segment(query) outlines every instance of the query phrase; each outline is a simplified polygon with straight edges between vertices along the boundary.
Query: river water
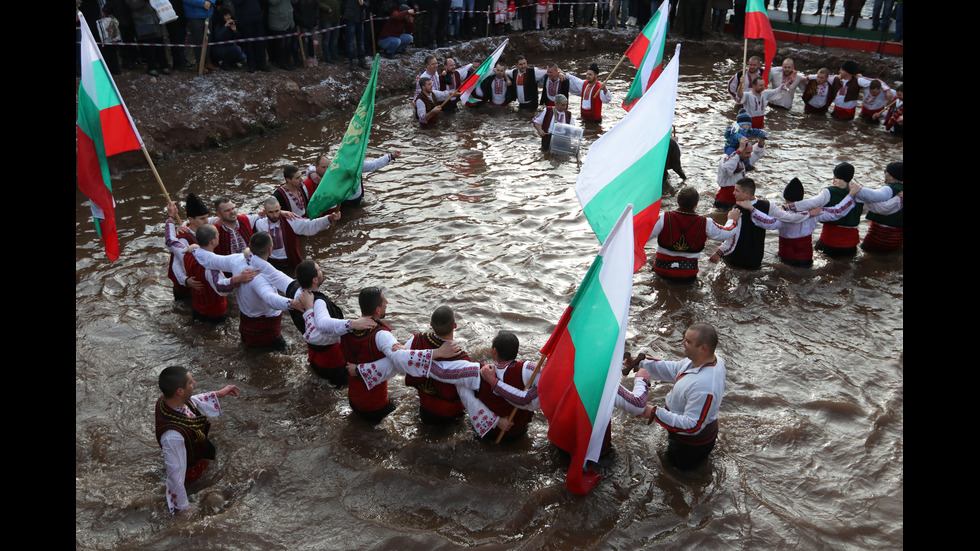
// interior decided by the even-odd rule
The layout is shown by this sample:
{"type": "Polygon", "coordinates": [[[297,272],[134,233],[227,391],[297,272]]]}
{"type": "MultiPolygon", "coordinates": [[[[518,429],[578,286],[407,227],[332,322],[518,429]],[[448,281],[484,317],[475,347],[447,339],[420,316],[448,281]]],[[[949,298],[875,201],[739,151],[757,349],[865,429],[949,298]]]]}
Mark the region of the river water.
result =
{"type": "MultiPolygon", "coordinates": [[[[693,285],[668,284],[646,268],[635,275],[627,349],[666,359],[681,358],[681,333],[695,321],[715,324],[729,372],[717,445],[703,468],[684,474],[664,464],[665,431],[614,411],[613,457],[601,466],[602,480],[587,496],[571,496],[563,482],[569,461],[546,439],[547,421],[538,412],[526,439],[501,445],[479,442],[465,423],[437,430],[417,421],[417,396],[398,379],[389,385],[398,409],[376,427],[351,416],[345,392],[335,390],[308,371],[302,338],[288,322],[282,323],[290,354],[246,351],[238,342],[236,301],[230,300],[231,321],[213,329],[192,324],[188,305],[173,302],[163,242],[165,202],[148,169],[128,172],[113,180],[122,252],[119,261],[109,264],[93,234],[86,199],[76,192],[76,547],[82,549],[452,549],[467,547],[486,549],[890,549],[903,547],[903,254],[834,260],[818,256],[812,270],[778,264],[776,234],[770,231],[762,270],[742,271],[701,261],[701,277],[693,285]],[[219,460],[191,490],[192,512],[174,520],[165,507],[163,462],[152,432],[158,371],[174,363],[190,367],[202,392],[235,382],[244,395],[222,400],[224,413],[212,423],[219,460]]],[[[367,178],[365,203],[323,234],[306,239],[304,252],[324,265],[326,291],[351,316],[359,288],[382,284],[389,299],[388,320],[400,341],[427,327],[431,310],[444,303],[456,309],[458,340],[474,359],[489,361],[489,342],[499,329],[511,329],[521,338],[521,357],[535,359],[599,248],[574,195],[577,159],[542,153],[526,113],[512,109],[471,111],[442,116],[437,129],[419,130],[413,119],[405,96],[379,98],[369,156],[400,148],[402,158],[367,178]]],[[[308,164],[323,148],[335,153],[351,112],[290,126],[247,142],[161,163],[159,171],[173,198],[228,196],[250,213],[280,184],[283,163],[308,164]]],[[[754,172],[762,197],[778,200],[788,179],[799,176],[810,196],[831,180],[833,166],[844,159],[855,165],[857,181],[878,188],[886,163],[903,158],[903,144],[877,127],[804,117],[799,100],[792,111],[771,111],[765,119],[771,147],[754,172]]],[[[725,126],[735,117],[723,83],[736,69],[732,63],[682,57],[675,127],[689,183],[701,190],[701,213],[710,212],[725,126]]],[[[622,108],[607,106],[601,126],[586,127],[582,150],[623,116],[622,108]]],[[[620,102],[634,70],[621,68],[609,87],[620,102]]],[[[565,69],[583,76],[590,59],[578,57],[562,62],[565,69]]],[[[674,175],[663,202],[670,209],[679,183],[674,175]]],[[[671,385],[652,388],[650,401],[660,404],[671,385]]],[[[611,53],[596,59],[608,71],[618,58],[611,53]]]]}

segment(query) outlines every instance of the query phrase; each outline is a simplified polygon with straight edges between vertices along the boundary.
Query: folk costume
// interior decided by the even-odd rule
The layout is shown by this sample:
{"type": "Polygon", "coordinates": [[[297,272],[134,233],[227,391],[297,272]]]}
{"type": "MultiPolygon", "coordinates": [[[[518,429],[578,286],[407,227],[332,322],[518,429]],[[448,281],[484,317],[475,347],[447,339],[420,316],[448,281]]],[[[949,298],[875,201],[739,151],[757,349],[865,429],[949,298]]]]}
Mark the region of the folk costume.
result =
{"type": "MultiPolygon", "coordinates": [[[[416,388],[419,398],[420,418],[425,422],[435,424],[449,422],[462,416],[464,408],[454,384],[440,381],[432,378],[415,376],[405,373],[405,385],[416,388]]],[[[439,348],[445,341],[433,332],[415,333],[406,345],[407,349],[426,350],[439,348]]],[[[447,361],[470,361],[469,357],[464,351],[447,361]]]]}
{"type": "Polygon", "coordinates": [[[736,182],[746,176],[746,165],[753,165],[765,154],[765,147],[754,145],[747,163],[743,162],[737,151],[723,156],[719,164],[718,179],[719,189],[715,196],[714,207],[728,209],[735,205],[734,186],[736,182]]]}
{"type": "MultiPolygon", "coordinates": [[[[746,269],[755,270],[761,267],[764,251],[765,229],[755,225],[746,223],[740,223],[738,231],[728,240],[721,247],[718,251],[727,264],[746,269]]],[[[760,210],[764,213],[769,213],[770,205],[767,200],[753,199],[752,203],[756,210],[760,210]]],[[[749,217],[750,213],[745,209],[737,205],[736,206],[742,213],[742,217],[749,217]]]]}
{"type": "MultiPolygon", "coordinates": [[[[332,300],[319,290],[313,290],[314,300],[313,307],[303,312],[293,309],[289,310],[290,317],[308,345],[308,361],[312,371],[317,375],[328,380],[337,388],[345,386],[349,382],[345,356],[340,343],[341,337],[349,331],[350,321],[344,319],[343,312],[332,300]]],[[[294,281],[287,287],[286,296],[296,298],[303,292],[298,281],[294,281]]]]}
{"type": "Polygon", "coordinates": [[[677,280],[692,280],[699,274],[698,261],[707,239],[722,241],[732,238],[739,230],[740,221],[729,220],[727,225],[723,226],[705,217],[678,209],[672,211],[662,212],[651,233],[651,237],[657,236],[658,246],[653,266],[654,272],[665,278],[677,280]]]}
{"type": "Polygon", "coordinates": [[[574,125],[573,117],[568,109],[562,112],[557,111],[553,106],[547,107],[532,120],[532,125],[536,123],[541,125],[541,129],[547,134],[541,137],[542,143],[541,149],[545,151],[550,151],[551,137],[556,124],[561,123],[574,125]]]}
{"type": "Polygon", "coordinates": [[[205,472],[210,461],[216,457],[214,444],[208,439],[210,428],[209,417],[220,416],[221,408],[215,391],[192,396],[189,402],[177,410],[167,406],[162,396],[157,402],[155,408],[155,434],[162,451],[167,474],[166,483],[166,502],[171,513],[189,507],[185,484],[193,483],[205,472]]]}

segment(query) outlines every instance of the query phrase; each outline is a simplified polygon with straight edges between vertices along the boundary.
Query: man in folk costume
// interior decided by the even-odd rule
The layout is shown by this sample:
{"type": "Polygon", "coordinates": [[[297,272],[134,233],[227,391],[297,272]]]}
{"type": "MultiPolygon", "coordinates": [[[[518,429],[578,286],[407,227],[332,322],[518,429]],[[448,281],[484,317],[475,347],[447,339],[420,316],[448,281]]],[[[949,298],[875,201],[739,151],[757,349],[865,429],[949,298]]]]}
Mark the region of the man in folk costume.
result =
{"type": "Polygon", "coordinates": [[[655,421],[668,431],[668,445],[665,456],[674,467],[684,470],[694,468],[708,457],[716,442],[718,431],[718,414],[724,393],[726,372],[725,361],[715,353],[718,342],[718,334],[714,327],[705,323],[695,323],[684,332],[682,343],[685,359],[677,361],[647,360],[643,354],[634,359],[628,354],[623,365],[632,369],[642,368],[648,372],[650,379],[673,383],[673,388],[666,394],[664,406],[648,405],[644,414],[650,424],[655,421]]]}
{"type": "Polygon", "coordinates": [[[677,193],[677,209],[670,211],[662,212],[651,233],[651,237],[656,237],[658,246],[653,266],[653,271],[663,278],[679,281],[693,281],[699,272],[698,261],[708,239],[719,241],[726,241],[735,235],[739,230],[741,211],[734,208],[729,211],[727,224],[723,226],[695,212],[699,199],[699,193],[694,187],[686,186],[677,193]]]}
{"type": "Polygon", "coordinates": [[[778,107],[786,109],[791,109],[796,93],[796,91],[803,79],[803,75],[796,71],[794,61],[790,58],[785,58],[782,63],[781,67],[781,71],[770,71],[770,89],[776,90],[774,94],[768,98],[769,104],[778,107]]]}
{"type": "MultiPolygon", "coordinates": [[[[464,408],[454,384],[439,381],[432,378],[417,376],[405,373],[405,385],[416,388],[419,398],[419,416],[423,422],[431,424],[442,424],[454,421],[463,415],[464,408]]],[[[408,349],[417,350],[437,349],[445,343],[453,341],[456,324],[453,310],[447,306],[440,306],[432,314],[430,320],[431,331],[415,333],[404,346],[408,349]]],[[[463,350],[460,353],[445,359],[449,361],[470,361],[469,357],[463,350]]]]}
{"type": "Polygon", "coordinates": [[[287,287],[286,296],[295,298],[302,308],[289,311],[294,324],[301,333],[308,346],[308,360],[311,370],[317,375],[330,381],[337,389],[347,385],[348,375],[344,353],[340,343],[341,337],[350,331],[362,331],[371,329],[377,325],[373,320],[361,318],[346,321],[339,307],[323,293],[319,289],[324,279],[321,267],[311,260],[304,260],[296,267],[296,279],[287,287]]]}
{"type": "Polygon", "coordinates": [[[571,94],[579,94],[581,98],[581,120],[586,121],[597,122],[601,120],[602,112],[602,103],[611,103],[612,97],[604,83],[598,82],[598,66],[595,62],[589,65],[585,81],[573,75],[567,75],[570,86],[571,94]]]}
{"type": "Polygon", "coordinates": [[[217,217],[208,221],[215,224],[219,231],[219,245],[215,252],[220,255],[228,255],[242,252],[248,247],[248,243],[253,233],[252,224],[260,217],[256,215],[237,215],[236,206],[228,197],[223,197],[216,200],[214,204],[217,217]]]}
{"type": "Polygon", "coordinates": [[[857,195],[857,199],[864,201],[868,209],[867,219],[871,221],[870,226],[864,240],[861,244],[861,248],[868,252],[890,252],[900,249],[903,245],[903,161],[888,163],[885,172],[885,186],[876,190],[862,189],[857,195]]]}
{"type": "Polygon", "coordinates": [[[439,65],[438,60],[435,55],[427,54],[424,59],[424,71],[416,79],[416,84],[415,95],[418,95],[422,88],[422,79],[427,78],[433,82],[433,89],[438,90],[442,90],[439,79],[438,68],[439,65]]]}
{"type": "Polygon", "coordinates": [[[878,113],[874,115],[874,119],[883,118],[885,122],[885,129],[901,136],[904,128],[903,123],[904,105],[903,84],[900,84],[895,88],[896,98],[893,104],[883,113],[878,113]]]}
{"type": "MultiPolygon", "coordinates": [[[[755,270],[760,268],[764,254],[765,229],[743,221],[739,226],[738,231],[719,248],[710,258],[711,262],[716,263],[721,259],[725,260],[726,264],[744,269],[755,270]]],[[[734,185],[734,195],[736,203],[746,201],[763,213],[768,213],[770,209],[769,201],[755,198],[756,189],[754,180],[750,178],[742,178],[734,185]]],[[[745,208],[736,204],[736,208],[742,211],[742,217],[750,216],[745,208]]]]}
{"type": "MultiPolygon", "coordinates": [[[[186,273],[203,283],[199,289],[192,289],[192,318],[198,321],[215,324],[224,322],[227,318],[227,303],[226,296],[232,293],[238,286],[251,280],[259,273],[257,270],[247,269],[229,279],[218,270],[206,269],[198,263],[192,254],[183,254],[183,260],[186,273]]],[[[212,224],[205,224],[196,230],[196,241],[202,249],[213,252],[218,245],[218,231],[212,224]]]]}
{"type": "Polygon", "coordinates": [[[494,106],[502,106],[514,101],[516,97],[512,82],[510,78],[506,73],[506,65],[499,60],[494,67],[493,72],[493,78],[487,78],[482,81],[479,86],[479,95],[485,103],[494,106]]]}
{"type": "Polygon", "coordinates": [[[566,96],[560,94],[556,97],[557,101],[553,107],[547,107],[531,121],[542,141],[541,149],[544,151],[549,151],[553,132],[556,124],[562,123],[571,125],[575,125],[572,115],[567,109],[568,101],[566,96]]]}
{"type": "Polygon", "coordinates": [[[174,219],[177,215],[177,207],[172,201],[167,205],[168,217],[165,227],[165,245],[171,254],[168,266],[168,277],[173,283],[173,295],[176,300],[190,299],[193,288],[200,288],[200,281],[192,278],[186,271],[184,267],[183,255],[188,245],[196,243],[194,232],[200,227],[208,223],[208,210],[196,195],[189,193],[186,206],[187,224],[180,228],[175,228],[174,219]]]}
{"type": "Polygon", "coordinates": [[[876,124],[879,118],[874,115],[884,112],[886,105],[895,98],[895,92],[891,89],[879,79],[871,79],[871,81],[861,103],[860,117],[865,120],[876,124]]]}
{"type": "MultiPolygon", "coordinates": [[[[856,252],[860,239],[858,228],[864,207],[862,202],[855,198],[855,206],[848,214],[837,220],[823,224],[821,234],[814,248],[830,257],[847,256],[853,256],[856,252]]],[[[849,163],[843,162],[834,167],[832,184],[824,189],[815,197],[787,204],[791,212],[804,212],[816,207],[832,207],[845,200],[849,192],[849,185],[854,175],[854,167],[849,163]]]]}
{"type": "Polygon", "coordinates": [[[197,481],[208,467],[210,461],[216,457],[214,444],[209,440],[210,424],[208,418],[219,416],[221,412],[219,399],[229,395],[237,397],[241,390],[235,385],[228,385],[217,391],[194,394],[196,382],[187,368],[180,366],[171,366],[162,370],[157,381],[162,394],[155,405],[155,435],[162,452],[166,469],[166,499],[169,510],[172,514],[190,507],[185,485],[197,481]]]}
{"type": "Polygon", "coordinates": [[[542,86],[542,93],[539,103],[548,106],[554,106],[557,102],[556,97],[561,95],[567,98],[570,94],[570,82],[564,73],[558,67],[556,63],[551,63],[547,69],[547,77],[542,86]]]}
{"type": "Polygon", "coordinates": [[[438,121],[438,116],[442,109],[439,103],[451,98],[451,93],[433,89],[433,81],[427,77],[424,76],[420,78],[421,89],[413,100],[413,106],[417,117],[421,126],[426,127],[434,126],[438,121]]]}
{"type": "Polygon", "coordinates": [[[515,96],[518,102],[518,107],[524,109],[536,109],[538,105],[538,83],[543,81],[549,75],[547,70],[529,66],[528,62],[524,56],[518,56],[515,69],[509,72],[509,76],[514,86],[515,96]]]}
{"type": "Polygon", "coordinates": [[[769,99],[779,91],[788,91],[784,88],[773,90],[767,90],[765,81],[760,77],[754,77],[745,88],[740,102],[744,108],[746,113],[751,119],[751,127],[757,129],[762,129],[764,126],[764,118],[769,99]]]}
{"type": "Polygon", "coordinates": [[[766,139],[760,139],[757,145],[753,146],[748,138],[742,137],[739,141],[739,147],[735,152],[723,156],[719,164],[718,181],[719,189],[715,197],[714,206],[720,209],[727,210],[733,207],[736,201],[734,192],[736,183],[745,177],[747,164],[753,165],[764,155],[766,139]]]}
{"type": "Polygon", "coordinates": [[[292,307],[300,307],[298,302],[281,296],[280,292],[285,293],[289,285],[293,280],[274,267],[267,261],[272,250],[272,237],[266,232],[261,231],[253,234],[249,244],[249,250],[242,254],[217,255],[197,247],[190,248],[195,260],[205,267],[237,275],[248,269],[256,269],[261,273],[238,288],[238,304],[240,313],[239,330],[242,341],[246,346],[256,348],[268,348],[278,351],[286,351],[287,345],[281,334],[281,312],[292,307]]]}
{"type": "MultiPolygon", "coordinates": [[[[362,199],[364,191],[363,187],[364,175],[384,167],[401,156],[401,150],[394,150],[372,160],[365,160],[362,166],[362,175],[356,192],[340,204],[347,206],[359,206],[362,199]]],[[[311,198],[329,167],[331,159],[323,155],[319,155],[313,165],[314,170],[310,172],[308,177],[303,184],[311,198]]],[[[340,205],[335,205],[326,210],[324,214],[331,214],[337,210],[340,205]]]]}
{"type": "Polygon", "coordinates": [[[283,174],[285,183],[273,192],[273,197],[277,200],[281,207],[282,211],[292,212],[301,217],[306,217],[306,212],[310,197],[306,187],[303,185],[304,179],[302,171],[297,167],[293,165],[286,165],[283,169],[283,174]]]}
{"type": "MultiPolygon", "coordinates": [[[[472,67],[472,63],[466,65],[458,68],[454,58],[446,57],[444,71],[440,76],[441,89],[448,92],[452,93],[456,91],[467,77],[472,67]]],[[[455,112],[458,106],[459,100],[458,96],[451,99],[442,109],[446,112],[455,112]]]]}
{"type": "Polygon", "coordinates": [[[804,112],[808,114],[816,114],[825,115],[833,100],[834,94],[830,82],[831,76],[829,70],[825,68],[821,68],[817,73],[806,77],[803,82],[804,85],[802,95],[802,99],[804,103],[804,112]]]}
{"type": "MultiPolygon", "coordinates": [[[[751,213],[750,218],[752,224],[767,230],[779,230],[779,246],[777,255],[782,263],[793,266],[808,268],[813,265],[813,252],[812,235],[818,222],[824,223],[837,220],[849,213],[855,205],[854,196],[862,187],[851,181],[849,188],[850,192],[845,200],[831,207],[816,207],[807,212],[799,213],[787,212],[772,204],[768,213],[763,213],[757,209],[748,201],[740,202],[738,205],[751,213]]],[[[803,186],[798,178],[793,178],[784,191],[783,196],[789,203],[803,200],[803,186]]]]}
{"type": "Polygon", "coordinates": [[[279,270],[288,271],[293,270],[303,259],[299,242],[298,235],[310,236],[319,233],[341,218],[341,214],[339,210],[328,215],[311,220],[306,218],[299,218],[285,219],[282,215],[282,209],[278,200],[274,196],[267,199],[263,204],[266,216],[255,221],[253,230],[268,232],[272,238],[272,249],[268,261],[279,270]]]}
{"type": "Polygon", "coordinates": [[[858,72],[858,64],[850,59],[843,64],[837,77],[831,80],[831,92],[834,97],[834,107],[832,113],[833,117],[840,120],[851,120],[855,117],[860,91],[869,87],[872,80],[861,76],[858,72]]]}
{"type": "Polygon", "coordinates": [[[747,61],[747,71],[740,70],[728,81],[728,90],[735,103],[740,105],[740,100],[743,94],[743,88],[746,81],[743,75],[747,75],[749,83],[756,77],[762,77],[764,73],[762,60],[757,56],[751,56],[747,61]]]}

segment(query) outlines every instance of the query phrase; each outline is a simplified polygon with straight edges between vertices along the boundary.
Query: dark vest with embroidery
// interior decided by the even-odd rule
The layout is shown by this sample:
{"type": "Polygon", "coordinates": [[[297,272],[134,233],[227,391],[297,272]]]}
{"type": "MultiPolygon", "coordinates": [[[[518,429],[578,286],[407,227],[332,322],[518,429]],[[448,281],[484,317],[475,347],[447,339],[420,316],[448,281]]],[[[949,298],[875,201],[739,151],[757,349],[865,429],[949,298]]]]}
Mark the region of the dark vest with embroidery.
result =
{"type": "MultiPolygon", "coordinates": [[[[866,218],[877,223],[899,228],[903,228],[903,213],[904,209],[902,207],[898,212],[887,215],[875,213],[869,211],[866,218]]],[[[889,182],[888,186],[892,188],[894,196],[903,191],[903,182],[889,182]]]]}
{"type": "MultiPolygon", "coordinates": [[[[231,236],[225,227],[219,221],[219,243],[214,252],[219,255],[227,255],[232,254],[231,247],[231,236]]],[[[238,225],[237,230],[232,230],[238,232],[247,247],[253,232],[248,215],[238,215],[238,225]]]]}
{"type": "Polygon", "coordinates": [[[157,402],[155,409],[155,431],[157,442],[161,445],[160,440],[165,431],[174,430],[180,433],[183,437],[187,455],[187,469],[191,468],[201,459],[213,460],[215,456],[215,447],[208,438],[210,427],[210,421],[189,401],[187,406],[194,414],[194,418],[189,418],[168,406],[161,397],[157,402]]]}
{"type": "MultiPolygon", "coordinates": [[[[524,72],[522,86],[524,91],[523,95],[527,102],[520,105],[536,108],[538,105],[538,100],[537,85],[533,68],[524,72]]],[[[518,84],[518,72],[516,68],[511,71],[510,76],[516,91],[518,84]]]]}

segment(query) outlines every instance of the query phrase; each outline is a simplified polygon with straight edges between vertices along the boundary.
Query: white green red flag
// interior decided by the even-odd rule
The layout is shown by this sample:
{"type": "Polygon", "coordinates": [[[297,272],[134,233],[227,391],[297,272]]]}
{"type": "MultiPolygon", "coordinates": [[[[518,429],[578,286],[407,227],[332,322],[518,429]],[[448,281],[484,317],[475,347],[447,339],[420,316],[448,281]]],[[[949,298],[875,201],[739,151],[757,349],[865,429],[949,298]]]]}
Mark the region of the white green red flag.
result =
{"type": "Polygon", "coordinates": [[[500,57],[504,48],[510,40],[506,39],[496,49],[482,64],[469,74],[465,80],[460,85],[458,89],[460,93],[460,101],[464,103],[477,103],[479,100],[471,100],[470,96],[475,88],[476,89],[484,79],[493,74],[493,69],[500,57]]]}
{"type": "Polygon", "coordinates": [[[566,485],[573,494],[586,494],[601,477],[591,468],[585,469],[586,461],[598,461],[606,429],[610,422],[621,373],[633,279],[633,263],[632,206],[627,206],[613,227],[550,338],[540,352],[548,358],[539,380],[538,389],[541,408],[549,423],[548,437],[555,445],[571,454],[572,458],[566,478],[566,485]]]}
{"type": "Polygon", "coordinates": [[[575,191],[586,217],[601,244],[604,242],[626,204],[634,206],[635,272],[646,263],[645,246],[659,217],[663,178],[673,121],[677,87],[680,44],[661,76],[619,123],[592,144],[578,176],[575,191]]]}
{"type": "Polygon", "coordinates": [[[764,82],[769,83],[769,71],[776,52],[776,40],[765,7],[764,0],[748,0],[745,11],[745,27],[744,34],[745,38],[760,39],[764,39],[765,61],[763,76],[764,82]]]}
{"type": "Polygon", "coordinates": [[[668,25],[668,2],[662,2],[660,7],[624,54],[637,69],[637,73],[624,99],[623,108],[629,111],[633,106],[658,78],[661,73],[668,25]]]}
{"type": "Polygon", "coordinates": [[[114,202],[107,160],[109,156],[143,147],[143,142],[107,68],[86,21],[79,11],[78,15],[81,31],[81,81],[78,92],[77,141],[77,179],[80,190],[89,198],[97,231],[105,245],[105,252],[110,261],[115,261],[119,256],[119,246],[114,213],[114,202]]]}
{"type": "Polygon", "coordinates": [[[338,151],[329,164],[326,172],[317,186],[307,205],[307,213],[310,219],[318,217],[329,209],[354,195],[359,187],[373,119],[379,63],[379,56],[377,53],[372,66],[372,73],[361,99],[350,121],[338,151]]]}

